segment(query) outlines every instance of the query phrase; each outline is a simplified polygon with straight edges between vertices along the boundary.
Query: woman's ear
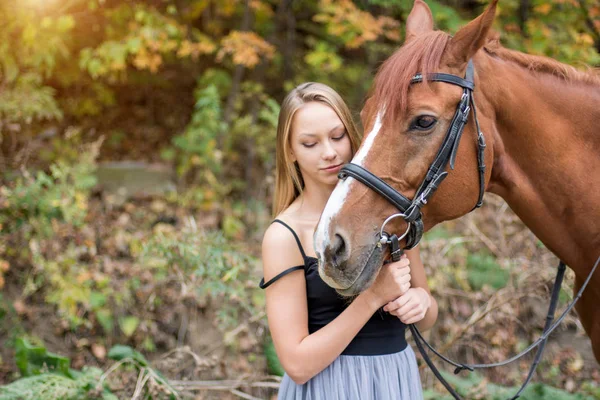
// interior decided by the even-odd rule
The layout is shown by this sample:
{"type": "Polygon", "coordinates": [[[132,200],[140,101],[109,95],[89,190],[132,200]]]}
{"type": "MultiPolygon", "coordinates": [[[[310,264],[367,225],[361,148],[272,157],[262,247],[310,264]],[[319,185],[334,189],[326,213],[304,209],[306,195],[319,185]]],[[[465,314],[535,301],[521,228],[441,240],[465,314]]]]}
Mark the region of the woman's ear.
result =
{"type": "Polygon", "coordinates": [[[293,161],[291,162],[296,162],[297,160],[297,159],[292,149],[290,147],[289,153],[290,151],[290,159],[293,161]]]}

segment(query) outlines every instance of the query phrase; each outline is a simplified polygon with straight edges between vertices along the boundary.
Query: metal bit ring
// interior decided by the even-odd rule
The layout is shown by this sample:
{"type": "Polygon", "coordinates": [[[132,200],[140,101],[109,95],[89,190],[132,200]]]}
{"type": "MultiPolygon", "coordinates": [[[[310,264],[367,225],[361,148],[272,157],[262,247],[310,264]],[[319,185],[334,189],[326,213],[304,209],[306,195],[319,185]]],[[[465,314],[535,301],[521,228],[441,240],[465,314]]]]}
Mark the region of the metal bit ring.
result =
{"type": "MultiPolygon", "coordinates": [[[[406,215],[402,213],[398,213],[392,215],[385,220],[381,227],[380,232],[380,242],[383,246],[383,244],[388,244],[389,242],[389,237],[384,231],[386,224],[395,218],[400,217],[404,218],[407,216],[406,215]]],[[[408,225],[406,230],[398,239],[399,241],[406,237],[408,234],[410,230],[411,226],[411,222],[408,222],[408,225]]]]}

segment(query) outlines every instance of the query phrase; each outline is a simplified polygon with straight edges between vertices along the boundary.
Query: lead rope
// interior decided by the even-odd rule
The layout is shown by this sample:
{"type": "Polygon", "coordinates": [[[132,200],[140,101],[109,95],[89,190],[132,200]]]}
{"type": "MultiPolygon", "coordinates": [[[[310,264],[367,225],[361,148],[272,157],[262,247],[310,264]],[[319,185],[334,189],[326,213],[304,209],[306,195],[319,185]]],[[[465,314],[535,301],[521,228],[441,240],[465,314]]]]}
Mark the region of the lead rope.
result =
{"type": "MultiPolygon", "coordinates": [[[[529,371],[526,379],[518,391],[510,400],[514,400],[520,397],[522,393],[531,380],[539,363],[549,336],[558,326],[575,305],[584,292],[600,262],[600,257],[598,257],[586,280],[583,284],[575,297],[558,319],[554,323],[554,317],[558,301],[560,290],[566,269],[566,265],[560,260],[553,287],[548,311],[545,326],[541,336],[526,349],[517,355],[510,358],[502,362],[487,364],[464,364],[455,362],[440,354],[425,340],[415,324],[410,324],[409,327],[421,355],[436,377],[456,400],[463,400],[443,377],[440,372],[434,364],[423,346],[423,343],[435,354],[443,360],[456,367],[453,374],[457,374],[464,370],[470,370],[502,366],[510,363],[518,359],[539,345],[539,347],[529,371]]],[[[392,235],[389,242],[391,249],[392,261],[399,261],[403,252],[400,248],[396,235],[392,235]]]]}
{"type": "MultiPolygon", "coordinates": [[[[422,336],[415,324],[408,324],[409,328],[411,331],[419,351],[425,361],[433,373],[444,386],[451,395],[457,400],[462,400],[458,394],[443,377],[423,347],[422,343],[417,338],[422,336]]],[[[399,261],[404,251],[399,246],[399,242],[397,237],[395,234],[390,237],[389,243],[391,247],[391,257],[393,262],[399,261]]],[[[423,339],[426,344],[427,342],[423,339]]]]}

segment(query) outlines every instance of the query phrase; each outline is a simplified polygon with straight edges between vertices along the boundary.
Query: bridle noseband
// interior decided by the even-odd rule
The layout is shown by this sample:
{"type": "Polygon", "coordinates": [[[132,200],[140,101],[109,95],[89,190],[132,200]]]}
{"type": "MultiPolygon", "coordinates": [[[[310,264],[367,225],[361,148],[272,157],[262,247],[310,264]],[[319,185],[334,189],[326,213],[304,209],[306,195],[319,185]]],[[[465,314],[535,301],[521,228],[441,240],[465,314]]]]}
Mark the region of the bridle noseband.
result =
{"type": "MultiPolygon", "coordinates": [[[[450,74],[436,73],[426,76],[429,81],[443,82],[459,86],[464,90],[450,126],[437,153],[413,199],[409,199],[397,191],[384,181],[366,169],[359,165],[351,163],[345,164],[338,175],[341,180],[350,176],[359,181],[383,197],[400,211],[400,215],[410,226],[406,239],[405,249],[410,249],[417,245],[423,236],[423,226],[421,209],[428,201],[448,174],[445,170],[448,164],[454,169],[457,151],[464,128],[468,120],[471,109],[473,110],[477,133],[477,155],[479,178],[479,197],[473,209],[478,208],[482,205],[485,188],[485,174],[484,153],[486,145],[484,136],[480,129],[473,96],[474,82],[474,67],[472,61],[469,61],[464,79],[450,74]]],[[[420,74],[416,74],[411,80],[411,84],[422,82],[424,77],[420,74]]]]}
{"type": "MultiPolygon", "coordinates": [[[[353,177],[380,195],[397,208],[400,212],[392,215],[385,220],[380,229],[380,240],[376,246],[389,245],[392,261],[398,261],[404,250],[412,248],[418,244],[423,234],[423,226],[421,209],[428,201],[448,174],[445,170],[448,165],[453,169],[460,140],[472,108],[477,134],[477,157],[480,187],[478,200],[473,209],[479,208],[482,204],[485,190],[485,166],[484,162],[485,140],[480,128],[473,97],[474,83],[474,67],[472,61],[469,61],[464,79],[453,75],[442,73],[435,73],[427,76],[429,81],[443,82],[463,87],[463,92],[450,126],[433,162],[430,166],[424,179],[412,200],[407,198],[381,179],[366,169],[356,164],[350,163],[343,166],[338,176],[342,180],[348,177],[353,177]],[[394,234],[390,235],[384,231],[386,224],[396,218],[403,218],[408,224],[407,230],[399,237],[394,234]],[[401,239],[406,239],[404,248],[399,247],[401,239]]],[[[415,324],[409,326],[418,349],[433,373],[455,399],[462,399],[443,377],[425,350],[424,345],[444,361],[456,367],[453,373],[457,374],[462,371],[501,366],[513,362],[537,347],[537,351],[525,381],[511,400],[517,399],[531,380],[540,360],[549,335],[556,329],[582,295],[596,269],[600,263],[599,257],[577,294],[555,322],[554,317],[561,285],[566,267],[564,263],[560,261],[552,291],[545,325],[542,335],[524,351],[504,361],[490,364],[466,364],[453,361],[442,355],[425,340],[415,324]]],[[[411,84],[422,82],[423,78],[420,73],[411,78],[411,84]]]]}

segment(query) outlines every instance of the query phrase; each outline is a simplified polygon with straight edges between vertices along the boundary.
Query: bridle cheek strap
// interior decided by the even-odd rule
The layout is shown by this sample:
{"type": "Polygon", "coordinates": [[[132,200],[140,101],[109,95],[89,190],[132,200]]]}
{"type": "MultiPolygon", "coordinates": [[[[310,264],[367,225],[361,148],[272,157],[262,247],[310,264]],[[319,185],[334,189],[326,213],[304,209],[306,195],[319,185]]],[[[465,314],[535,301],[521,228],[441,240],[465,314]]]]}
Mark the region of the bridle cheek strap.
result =
{"type": "MultiPolygon", "coordinates": [[[[364,168],[356,164],[350,163],[344,165],[337,177],[343,180],[348,177],[352,177],[377,193],[389,202],[404,214],[409,210],[419,210],[414,206],[413,202],[397,191],[387,183],[364,168]]],[[[404,217],[406,221],[411,223],[411,227],[406,237],[406,249],[410,249],[417,245],[422,237],[424,229],[421,217],[419,211],[416,218],[409,218],[409,214],[404,217]]]]}
{"type": "MultiPolygon", "coordinates": [[[[463,87],[463,92],[450,126],[437,153],[413,199],[410,200],[374,174],[359,165],[351,163],[345,164],[338,175],[341,180],[351,176],[383,197],[401,212],[406,222],[410,223],[410,231],[406,238],[406,249],[412,248],[418,244],[423,234],[423,226],[421,209],[428,201],[448,174],[445,170],[450,163],[450,169],[454,169],[459,143],[472,108],[478,135],[477,157],[480,187],[478,200],[473,209],[477,208],[482,205],[485,188],[485,167],[484,160],[485,140],[478,123],[472,92],[474,88],[474,67],[472,61],[469,61],[464,79],[453,75],[442,73],[431,74],[426,77],[430,81],[443,82],[463,87]]],[[[423,77],[420,73],[411,79],[411,84],[415,84],[423,81],[423,77]]]]}

